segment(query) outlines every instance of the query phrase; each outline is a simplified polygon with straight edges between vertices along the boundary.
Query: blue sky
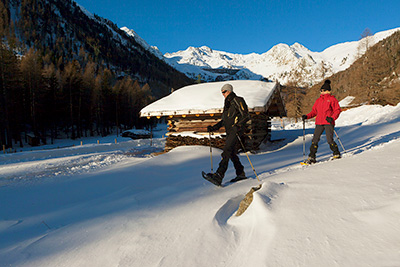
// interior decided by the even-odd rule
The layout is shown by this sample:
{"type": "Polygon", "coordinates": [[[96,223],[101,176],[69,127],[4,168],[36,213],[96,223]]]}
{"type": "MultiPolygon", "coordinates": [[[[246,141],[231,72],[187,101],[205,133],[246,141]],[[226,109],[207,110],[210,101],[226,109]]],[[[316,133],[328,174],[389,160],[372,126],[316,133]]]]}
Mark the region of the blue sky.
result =
{"type": "Polygon", "coordinates": [[[297,42],[305,46],[312,51],[319,52],[335,44],[359,39],[363,31],[368,28],[374,33],[400,27],[400,0],[372,1],[359,1],[327,0],[323,1],[255,0],[160,0],[74,0],[89,11],[114,22],[119,27],[125,26],[133,30],[151,45],[157,46],[162,53],[173,52],[184,50],[190,46],[198,47],[205,45],[215,50],[245,54],[254,52],[262,54],[278,43],[285,43],[289,45],[297,42]]]}

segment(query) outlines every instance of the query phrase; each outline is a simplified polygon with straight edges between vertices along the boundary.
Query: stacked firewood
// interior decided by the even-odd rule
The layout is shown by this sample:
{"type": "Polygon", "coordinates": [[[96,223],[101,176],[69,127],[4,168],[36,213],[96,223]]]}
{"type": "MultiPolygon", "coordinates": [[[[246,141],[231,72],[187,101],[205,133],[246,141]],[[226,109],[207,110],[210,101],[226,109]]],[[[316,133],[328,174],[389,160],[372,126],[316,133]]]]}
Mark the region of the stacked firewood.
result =
{"type": "Polygon", "coordinates": [[[270,140],[271,136],[271,123],[270,119],[263,114],[255,115],[257,114],[251,114],[250,119],[247,123],[246,137],[245,145],[246,149],[251,150],[257,150],[261,143],[265,141],[270,140]]]}
{"type": "MultiPolygon", "coordinates": [[[[207,133],[207,126],[211,125],[215,125],[218,121],[218,119],[210,118],[194,118],[196,119],[188,118],[175,118],[177,119],[172,119],[168,121],[168,131],[171,132],[194,132],[207,133]]],[[[225,129],[223,127],[217,132],[221,133],[225,133],[225,129]]]]}
{"type": "MultiPolygon", "coordinates": [[[[220,114],[215,116],[205,115],[181,117],[173,117],[168,120],[168,134],[165,150],[168,151],[178,146],[199,145],[210,146],[207,128],[207,126],[216,124],[220,119],[220,114]],[[197,138],[188,136],[184,133],[192,133],[205,136],[204,138],[197,138]]],[[[250,113],[250,119],[247,123],[245,133],[245,137],[243,141],[246,150],[257,150],[262,142],[264,142],[270,139],[271,125],[270,118],[264,113],[250,113]]],[[[216,137],[212,139],[212,147],[223,148],[226,138],[216,137]]],[[[215,134],[225,134],[225,128],[221,127],[215,134]]]]}
{"type": "MultiPolygon", "coordinates": [[[[210,146],[210,137],[198,138],[188,136],[174,135],[169,135],[166,139],[165,151],[168,151],[176,147],[181,146],[199,145],[206,146],[210,146]]],[[[213,147],[220,148],[222,149],[225,143],[225,138],[219,137],[212,137],[211,140],[211,146],[213,147]]]]}

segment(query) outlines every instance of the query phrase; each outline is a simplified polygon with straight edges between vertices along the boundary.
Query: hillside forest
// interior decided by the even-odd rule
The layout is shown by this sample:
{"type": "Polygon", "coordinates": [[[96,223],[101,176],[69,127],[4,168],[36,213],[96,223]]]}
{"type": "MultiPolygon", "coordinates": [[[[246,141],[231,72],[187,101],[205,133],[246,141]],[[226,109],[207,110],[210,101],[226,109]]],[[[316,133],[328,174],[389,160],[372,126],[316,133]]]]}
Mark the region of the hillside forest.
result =
{"type": "Polygon", "coordinates": [[[151,89],[148,84],[141,86],[129,76],[116,80],[113,74],[109,69],[100,67],[83,53],[80,60],[74,60],[56,65],[32,49],[19,59],[5,44],[0,45],[0,82],[1,130],[0,134],[1,143],[11,147],[11,139],[21,147],[23,136],[29,133],[36,137],[41,137],[44,144],[47,136],[52,140],[61,137],[65,137],[74,139],[86,136],[100,135],[105,136],[111,133],[113,127],[121,130],[133,127],[144,127],[148,122],[139,119],[138,114],[139,110],[152,101],[151,89]]]}
{"type": "Polygon", "coordinates": [[[86,17],[73,1],[9,0],[1,0],[0,6],[0,147],[12,148],[21,147],[32,138],[43,144],[50,142],[57,138],[79,138],[85,136],[107,135],[114,131],[120,132],[124,129],[150,127],[151,121],[139,118],[139,111],[152,101],[169,93],[172,87],[178,88],[189,83],[190,79],[165,64],[143,48],[111,22],[95,15],[95,19],[86,17]],[[115,37],[115,31],[122,35],[115,37]]]}
{"type": "MultiPolygon", "coordinates": [[[[347,96],[351,96],[355,97],[355,103],[351,103],[355,106],[364,104],[395,105],[400,102],[400,30],[392,35],[372,46],[357,60],[347,69],[337,73],[329,77],[331,81],[332,92],[339,100],[343,99],[347,96]]],[[[314,86],[305,90],[305,94],[301,95],[301,105],[303,113],[309,113],[314,102],[318,98],[323,81],[314,86]]]]}

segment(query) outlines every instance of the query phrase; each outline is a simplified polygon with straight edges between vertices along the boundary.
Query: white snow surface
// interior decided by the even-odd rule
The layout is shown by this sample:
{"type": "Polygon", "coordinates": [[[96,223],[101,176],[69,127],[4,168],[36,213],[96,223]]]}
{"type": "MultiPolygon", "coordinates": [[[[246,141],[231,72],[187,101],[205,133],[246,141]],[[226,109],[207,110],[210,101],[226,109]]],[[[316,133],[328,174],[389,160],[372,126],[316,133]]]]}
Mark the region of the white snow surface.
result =
{"type": "Polygon", "coordinates": [[[351,105],[352,101],[356,98],[353,96],[348,96],[346,97],[339,102],[340,107],[342,108],[351,107],[351,105]]]}
{"type": "MultiPolygon", "coordinates": [[[[279,266],[400,266],[400,103],[396,106],[363,106],[342,112],[337,122],[336,131],[346,150],[341,160],[328,161],[331,153],[323,135],[317,156],[322,162],[306,168],[298,163],[303,160],[303,124],[286,121],[283,129],[280,120],[273,120],[273,141],[257,153],[249,156],[261,180],[262,188],[254,194],[253,202],[240,218],[234,215],[239,203],[251,187],[258,184],[245,154],[239,154],[249,179],[219,189],[201,178],[201,170],[210,171],[210,147],[195,146],[181,147],[157,156],[149,153],[161,149],[165,140],[161,136],[152,140],[117,139],[117,144],[111,140],[100,140],[100,144],[78,145],[56,149],[26,151],[0,156],[0,266],[279,266]]],[[[306,124],[305,135],[307,151],[310,144],[314,127],[310,119],[306,124]]],[[[221,150],[212,149],[212,159],[215,167],[220,158],[221,150]]],[[[235,176],[232,164],[225,175],[224,183],[235,176]]]]}
{"type": "Polygon", "coordinates": [[[222,86],[229,83],[233,86],[233,91],[239,96],[244,98],[249,108],[262,107],[267,103],[276,85],[274,82],[250,81],[246,80],[235,80],[231,81],[215,82],[190,85],[175,91],[169,95],[143,108],[140,113],[143,114],[154,112],[164,112],[185,111],[192,110],[205,112],[206,110],[215,109],[223,109],[224,103],[224,97],[221,92],[222,86]]]}

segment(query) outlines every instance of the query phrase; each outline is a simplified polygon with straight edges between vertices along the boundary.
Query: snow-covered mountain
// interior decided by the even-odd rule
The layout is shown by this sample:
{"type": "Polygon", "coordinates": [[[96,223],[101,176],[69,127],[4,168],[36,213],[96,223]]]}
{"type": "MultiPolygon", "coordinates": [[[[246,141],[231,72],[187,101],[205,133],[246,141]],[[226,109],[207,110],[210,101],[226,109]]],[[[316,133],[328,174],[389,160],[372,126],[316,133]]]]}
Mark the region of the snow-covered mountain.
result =
{"type": "Polygon", "coordinates": [[[310,86],[333,74],[346,69],[358,58],[365,53],[367,47],[370,47],[392,34],[400,28],[384,31],[357,41],[342,43],[330,47],[321,52],[315,52],[311,51],[299,43],[295,43],[291,46],[281,43],[276,45],[266,52],[262,54],[253,53],[244,55],[214,50],[206,46],[198,47],[190,47],[185,50],[172,53],[166,53],[164,56],[167,63],[194,79],[200,74],[203,80],[210,81],[230,79],[262,79],[277,80],[283,84],[287,84],[291,82],[302,86],[306,85],[310,86]]]}
{"type": "Polygon", "coordinates": [[[119,27],[109,19],[93,14],[75,1],[39,1],[40,3],[29,1],[3,1],[6,18],[3,25],[14,37],[6,41],[17,41],[21,57],[30,47],[51,59],[56,67],[58,58],[62,58],[65,64],[74,60],[78,60],[82,66],[81,56],[90,57],[97,65],[106,67],[118,77],[129,76],[133,79],[138,81],[140,85],[149,84],[153,95],[157,98],[168,94],[171,88],[178,88],[193,82],[192,80],[165,62],[162,54],[158,52],[158,59],[152,55],[157,53],[157,48],[152,48],[132,31],[127,31],[119,27]],[[146,68],[140,66],[151,66],[146,68]]]}
{"type": "Polygon", "coordinates": [[[163,59],[163,55],[156,46],[151,46],[142,38],[133,30],[126,27],[122,27],[121,30],[125,31],[128,35],[132,37],[143,47],[147,50],[152,53],[160,59],[163,59]]]}

